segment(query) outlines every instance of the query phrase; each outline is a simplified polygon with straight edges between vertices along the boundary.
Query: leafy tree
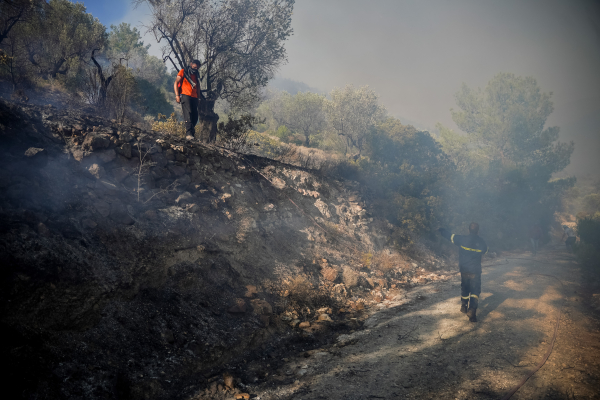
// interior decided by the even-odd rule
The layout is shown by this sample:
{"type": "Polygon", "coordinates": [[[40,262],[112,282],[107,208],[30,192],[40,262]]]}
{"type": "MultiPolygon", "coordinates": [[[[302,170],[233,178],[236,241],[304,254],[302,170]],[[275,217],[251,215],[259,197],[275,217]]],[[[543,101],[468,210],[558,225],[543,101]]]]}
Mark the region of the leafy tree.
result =
{"type": "Polygon", "coordinates": [[[471,89],[464,84],[456,96],[458,111],[451,110],[452,118],[460,129],[467,133],[470,145],[484,154],[492,161],[498,160],[505,166],[527,167],[545,170],[547,176],[563,169],[567,166],[574,147],[573,143],[568,144],[558,142],[559,127],[545,127],[546,121],[553,110],[550,94],[541,92],[535,79],[531,77],[522,78],[509,73],[499,73],[482,89],[471,89]]]}
{"type": "Polygon", "coordinates": [[[42,11],[35,14],[24,33],[24,45],[29,60],[42,76],[56,77],[58,75],[66,75],[70,70],[78,68],[82,60],[90,55],[93,50],[103,48],[107,39],[106,29],[99,21],[90,14],[86,13],[86,7],[81,3],[73,3],[68,0],[51,0],[44,5],[42,11]]]}
{"type": "Polygon", "coordinates": [[[107,57],[113,59],[124,58],[128,60],[135,57],[144,58],[148,53],[149,45],[145,45],[141,40],[141,32],[127,23],[121,23],[119,26],[111,25],[111,30],[108,36],[107,57]]]}
{"type": "Polygon", "coordinates": [[[580,238],[580,242],[575,249],[576,256],[581,264],[587,267],[587,273],[592,273],[591,279],[598,279],[598,274],[600,274],[600,211],[593,214],[583,216],[577,218],[577,232],[580,238]]]}
{"type": "Polygon", "coordinates": [[[364,149],[365,141],[372,127],[383,120],[386,114],[385,108],[379,104],[377,95],[366,86],[356,89],[351,85],[347,85],[344,89],[334,88],[330,94],[331,99],[325,103],[325,108],[328,121],[333,130],[340,136],[346,140],[346,153],[353,148],[357,148],[359,156],[364,149]]]}
{"type": "Polygon", "coordinates": [[[582,205],[585,212],[591,213],[600,212],[600,194],[598,193],[592,193],[583,197],[582,201],[582,205]]]}
{"type": "Polygon", "coordinates": [[[147,80],[142,78],[136,78],[137,88],[139,92],[141,104],[144,114],[155,116],[159,114],[169,114],[175,112],[172,104],[168,102],[164,89],[162,87],[158,87],[147,80]]]}
{"type": "Polygon", "coordinates": [[[489,164],[489,158],[474,149],[470,145],[470,141],[467,135],[462,135],[438,123],[436,126],[440,134],[438,140],[443,151],[455,165],[458,171],[465,173],[477,169],[484,170],[489,164]]]}
{"type": "Polygon", "coordinates": [[[103,108],[105,106],[109,87],[116,73],[117,65],[109,65],[109,68],[105,68],[95,57],[95,50],[93,50],[91,56],[91,60],[94,64],[95,68],[89,69],[86,73],[86,78],[83,85],[84,91],[84,95],[86,96],[89,103],[103,108]],[[107,69],[111,69],[114,73],[107,73],[107,69]]]}
{"type": "Polygon", "coordinates": [[[392,221],[413,232],[429,231],[442,215],[442,194],[449,176],[453,169],[450,160],[442,151],[440,146],[428,132],[420,131],[409,125],[404,125],[397,119],[390,117],[372,128],[368,137],[369,161],[361,160],[361,166],[365,172],[364,185],[369,188],[374,198],[379,199],[378,210],[392,221]]]}
{"type": "Polygon", "coordinates": [[[448,180],[449,184],[445,195],[446,215],[450,224],[455,226],[465,225],[472,220],[477,220],[483,225],[493,229],[507,246],[517,245],[526,241],[528,228],[535,223],[550,224],[555,211],[561,207],[562,193],[574,184],[574,178],[551,179],[552,174],[562,170],[568,163],[575,145],[558,142],[558,127],[545,127],[546,120],[552,111],[550,94],[542,93],[534,78],[523,78],[507,73],[500,73],[493,78],[484,89],[471,89],[464,84],[456,96],[459,111],[451,110],[452,116],[458,127],[467,134],[461,135],[438,124],[441,146],[457,166],[457,172],[448,180]]]}
{"type": "Polygon", "coordinates": [[[111,30],[108,37],[108,43],[106,53],[106,58],[116,61],[122,59],[126,61],[126,65],[132,69],[136,78],[141,78],[157,86],[163,86],[167,81],[170,86],[169,93],[172,88],[172,83],[165,64],[158,58],[147,53],[151,45],[144,45],[142,40],[141,32],[127,23],[121,23],[119,26],[111,25],[111,30]]]}
{"type": "Polygon", "coordinates": [[[256,115],[265,120],[265,129],[268,129],[272,131],[277,131],[280,126],[284,124],[283,101],[286,92],[270,89],[272,88],[266,88],[263,94],[263,101],[258,106],[255,111],[256,115]]]}
{"type": "Polygon", "coordinates": [[[0,0],[0,44],[6,39],[13,28],[23,22],[27,22],[42,5],[42,0],[0,0]]]}
{"type": "Polygon", "coordinates": [[[0,73],[11,81],[13,87],[13,91],[16,91],[19,84],[28,79],[30,70],[29,69],[30,64],[27,59],[25,54],[23,45],[20,34],[22,30],[22,26],[17,25],[17,28],[11,30],[7,35],[8,39],[4,43],[2,53],[0,59],[0,73]]]}
{"type": "Polygon", "coordinates": [[[325,115],[323,109],[323,105],[325,101],[325,96],[308,92],[304,93],[300,92],[292,96],[284,92],[282,106],[282,119],[285,125],[289,128],[304,135],[304,146],[310,147],[310,139],[311,135],[318,134],[326,125],[325,115]]]}
{"type": "Polygon", "coordinates": [[[158,42],[167,43],[163,48],[164,59],[171,61],[175,69],[185,69],[191,60],[198,59],[202,62],[199,103],[199,124],[202,137],[206,140],[214,140],[217,130],[218,115],[214,112],[216,100],[223,99],[230,103],[233,109],[241,110],[256,102],[259,97],[259,90],[265,86],[276,70],[286,59],[284,42],[292,34],[291,19],[294,0],[224,0],[219,2],[211,0],[200,1],[186,0],[138,0],[149,4],[153,17],[150,27],[158,42]]]}
{"type": "Polygon", "coordinates": [[[123,123],[127,116],[131,104],[136,101],[139,94],[137,83],[131,69],[123,65],[115,65],[113,75],[113,84],[109,86],[107,94],[107,106],[112,115],[116,118],[118,122],[123,123]]]}

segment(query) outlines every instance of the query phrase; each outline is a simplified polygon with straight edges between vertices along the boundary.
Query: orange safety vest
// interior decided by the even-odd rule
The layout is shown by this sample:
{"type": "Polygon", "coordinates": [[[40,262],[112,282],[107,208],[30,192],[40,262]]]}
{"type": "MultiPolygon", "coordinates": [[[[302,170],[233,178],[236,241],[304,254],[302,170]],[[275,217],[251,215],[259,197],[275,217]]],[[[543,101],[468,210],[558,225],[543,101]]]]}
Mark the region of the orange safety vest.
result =
{"type": "Polygon", "coordinates": [[[183,69],[179,71],[178,76],[184,78],[179,82],[179,86],[181,89],[181,94],[196,98],[198,98],[197,87],[198,89],[198,84],[197,77],[194,75],[191,76],[191,78],[194,82],[197,85],[193,88],[184,75],[184,71],[183,69]]]}

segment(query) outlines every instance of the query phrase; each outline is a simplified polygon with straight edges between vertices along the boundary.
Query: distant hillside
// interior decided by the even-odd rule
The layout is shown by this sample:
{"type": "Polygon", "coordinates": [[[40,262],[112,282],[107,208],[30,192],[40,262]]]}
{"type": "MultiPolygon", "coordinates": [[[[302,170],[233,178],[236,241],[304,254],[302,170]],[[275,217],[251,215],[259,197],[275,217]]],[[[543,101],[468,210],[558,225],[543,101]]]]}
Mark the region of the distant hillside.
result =
{"type": "Polygon", "coordinates": [[[325,92],[316,88],[311,87],[307,84],[303,82],[296,81],[286,78],[277,77],[269,82],[269,87],[273,89],[281,91],[285,91],[292,95],[294,95],[299,92],[309,92],[325,94],[325,92]]]}

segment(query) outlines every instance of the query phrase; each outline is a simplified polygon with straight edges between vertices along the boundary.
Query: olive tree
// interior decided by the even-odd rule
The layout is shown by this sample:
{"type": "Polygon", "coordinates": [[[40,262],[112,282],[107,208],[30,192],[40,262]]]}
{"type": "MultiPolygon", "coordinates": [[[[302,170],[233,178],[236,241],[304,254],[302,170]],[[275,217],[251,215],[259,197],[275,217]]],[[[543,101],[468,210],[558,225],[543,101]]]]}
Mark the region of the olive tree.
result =
{"type": "Polygon", "coordinates": [[[345,139],[346,143],[346,151],[357,148],[359,157],[362,152],[371,128],[379,122],[383,121],[386,115],[386,108],[379,104],[377,94],[366,86],[356,89],[351,85],[347,85],[344,89],[334,88],[330,94],[331,100],[325,101],[325,108],[328,121],[330,126],[337,134],[345,139]]]}
{"type": "Polygon", "coordinates": [[[305,139],[304,145],[308,147],[310,144],[310,136],[319,133],[326,125],[326,121],[323,106],[325,100],[325,96],[308,92],[304,93],[300,92],[292,96],[286,93],[282,96],[281,119],[284,125],[293,130],[304,135],[305,139]]]}
{"type": "Polygon", "coordinates": [[[42,0],[0,0],[0,44],[7,38],[12,29],[19,25],[20,23],[29,21],[33,14],[39,10],[42,5],[42,0]]]}
{"type": "Polygon", "coordinates": [[[159,43],[165,43],[163,50],[164,61],[169,60],[175,69],[185,69],[192,59],[200,59],[199,122],[202,139],[208,141],[215,140],[219,116],[215,112],[215,102],[220,99],[228,102],[233,109],[244,109],[258,101],[260,89],[266,86],[279,66],[286,61],[285,41],[292,33],[291,22],[294,0],[138,0],[138,3],[148,3],[153,17],[149,28],[159,43]]]}
{"type": "Polygon", "coordinates": [[[35,15],[27,25],[27,29],[23,34],[23,40],[28,59],[42,76],[56,77],[58,75],[66,75],[71,70],[79,67],[82,60],[88,57],[94,49],[102,48],[107,40],[106,28],[95,18],[91,14],[87,13],[84,5],[80,3],[73,3],[68,0],[51,0],[43,6],[43,10],[35,15]]]}

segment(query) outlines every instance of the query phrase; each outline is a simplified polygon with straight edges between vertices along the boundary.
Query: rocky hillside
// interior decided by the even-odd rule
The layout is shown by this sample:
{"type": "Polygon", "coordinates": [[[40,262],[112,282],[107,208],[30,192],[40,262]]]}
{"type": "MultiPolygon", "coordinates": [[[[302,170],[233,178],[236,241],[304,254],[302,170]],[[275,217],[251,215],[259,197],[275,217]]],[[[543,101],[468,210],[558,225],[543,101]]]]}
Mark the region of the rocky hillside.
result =
{"type": "Polygon", "coordinates": [[[161,135],[79,113],[48,107],[20,106],[0,101],[0,232],[2,359],[11,368],[4,375],[4,391],[26,399],[144,399],[190,398],[219,382],[224,370],[238,370],[234,384],[219,386],[223,391],[263,379],[264,373],[238,367],[267,354],[276,368],[275,355],[328,340],[333,333],[358,328],[365,308],[384,306],[408,286],[444,278],[443,263],[422,250],[417,261],[388,248],[388,222],[373,219],[356,183],[337,181],[300,168],[161,135]]]}

